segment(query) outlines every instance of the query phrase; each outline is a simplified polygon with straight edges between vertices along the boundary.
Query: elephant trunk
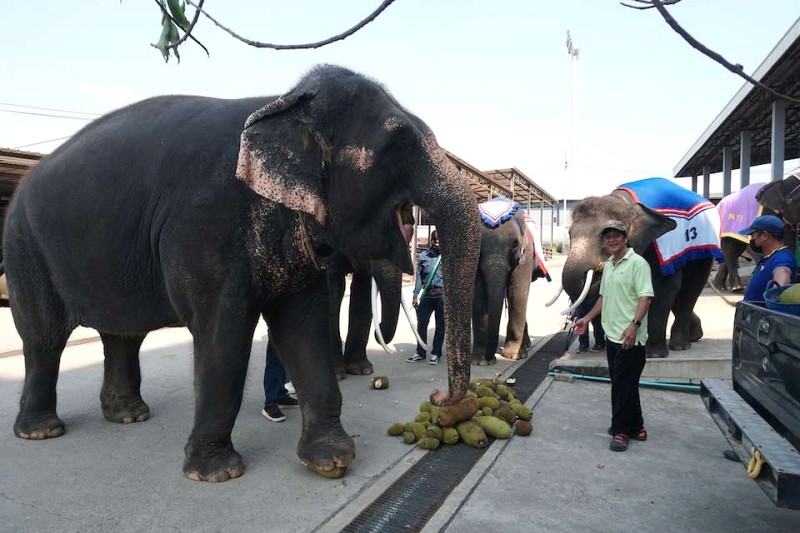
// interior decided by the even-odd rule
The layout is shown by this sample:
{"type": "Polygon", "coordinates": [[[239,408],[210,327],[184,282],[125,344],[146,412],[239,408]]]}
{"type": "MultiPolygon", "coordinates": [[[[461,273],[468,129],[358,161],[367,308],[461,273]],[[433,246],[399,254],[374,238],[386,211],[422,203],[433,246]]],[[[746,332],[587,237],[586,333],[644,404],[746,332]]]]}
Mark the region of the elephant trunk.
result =
{"type": "Polygon", "coordinates": [[[449,392],[435,391],[431,396],[431,401],[437,405],[449,405],[461,400],[467,391],[470,377],[471,312],[475,277],[480,249],[480,228],[476,200],[468,184],[447,157],[445,151],[436,145],[432,135],[428,134],[426,155],[429,160],[423,163],[429,172],[416,174],[417,184],[414,199],[415,203],[425,209],[435,222],[440,242],[442,256],[445,329],[449,392]]]}
{"type": "Polygon", "coordinates": [[[584,289],[587,271],[592,270],[598,271],[602,262],[599,251],[599,245],[596,240],[586,236],[572,238],[570,246],[570,251],[562,272],[562,285],[573,303],[577,301],[584,289]]]}

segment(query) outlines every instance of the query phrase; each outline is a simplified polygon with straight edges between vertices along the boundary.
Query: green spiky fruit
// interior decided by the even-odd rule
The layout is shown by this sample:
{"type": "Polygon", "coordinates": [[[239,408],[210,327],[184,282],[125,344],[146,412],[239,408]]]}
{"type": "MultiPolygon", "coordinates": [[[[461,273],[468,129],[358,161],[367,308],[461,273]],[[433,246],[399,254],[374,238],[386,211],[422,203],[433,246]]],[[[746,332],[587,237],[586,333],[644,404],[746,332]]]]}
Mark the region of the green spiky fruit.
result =
{"type": "Polygon", "coordinates": [[[437,439],[429,437],[425,437],[417,441],[417,446],[424,449],[430,450],[434,450],[438,448],[440,441],[437,439]]]}
{"type": "Polygon", "coordinates": [[[453,445],[457,443],[460,439],[458,431],[454,428],[450,427],[448,428],[443,428],[442,441],[447,444],[453,445]]]}
{"type": "Polygon", "coordinates": [[[471,420],[457,423],[455,427],[459,434],[460,440],[473,447],[482,448],[487,446],[488,442],[487,436],[481,426],[471,420]]]}
{"type": "Polygon", "coordinates": [[[387,431],[388,435],[393,436],[399,436],[403,434],[404,432],[404,425],[400,423],[394,423],[389,427],[387,431]]]}
{"type": "Polygon", "coordinates": [[[490,416],[479,416],[472,419],[483,429],[486,434],[495,438],[505,439],[511,437],[511,426],[501,419],[490,416]]]}

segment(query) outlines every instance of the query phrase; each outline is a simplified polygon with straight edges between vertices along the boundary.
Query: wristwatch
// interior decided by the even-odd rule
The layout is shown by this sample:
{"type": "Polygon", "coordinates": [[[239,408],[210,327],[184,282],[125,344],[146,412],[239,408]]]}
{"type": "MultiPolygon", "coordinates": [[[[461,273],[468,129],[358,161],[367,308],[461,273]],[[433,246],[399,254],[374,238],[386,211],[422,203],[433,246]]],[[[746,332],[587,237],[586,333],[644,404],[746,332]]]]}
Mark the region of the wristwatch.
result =
{"type": "Polygon", "coordinates": [[[633,319],[632,322],[632,324],[636,325],[638,327],[642,326],[641,325],[641,321],[639,320],[633,319]]]}

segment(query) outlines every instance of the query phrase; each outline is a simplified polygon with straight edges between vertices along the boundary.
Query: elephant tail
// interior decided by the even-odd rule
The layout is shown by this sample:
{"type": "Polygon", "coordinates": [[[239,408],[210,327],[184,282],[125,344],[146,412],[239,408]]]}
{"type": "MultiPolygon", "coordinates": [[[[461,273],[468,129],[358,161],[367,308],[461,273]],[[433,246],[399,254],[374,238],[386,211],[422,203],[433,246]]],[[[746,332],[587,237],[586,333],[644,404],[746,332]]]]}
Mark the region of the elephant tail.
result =
{"type": "Polygon", "coordinates": [[[712,277],[709,277],[707,281],[708,286],[721,298],[728,304],[735,307],[738,301],[739,300],[733,301],[728,299],[714,283],[712,277]]]}

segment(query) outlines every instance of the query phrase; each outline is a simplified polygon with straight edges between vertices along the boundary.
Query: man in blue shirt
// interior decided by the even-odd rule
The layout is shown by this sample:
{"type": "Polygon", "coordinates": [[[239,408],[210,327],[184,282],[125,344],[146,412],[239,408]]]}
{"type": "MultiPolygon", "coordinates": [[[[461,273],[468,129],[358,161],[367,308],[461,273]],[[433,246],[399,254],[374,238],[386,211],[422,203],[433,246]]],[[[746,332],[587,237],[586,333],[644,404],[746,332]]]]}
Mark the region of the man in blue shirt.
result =
{"type": "MultiPolygon", "coordinates": [[[[427,345],[427,330],[431,315],[435,313],[435,332],[429,362],[432,366],[438,364],[441,356],[444,337],[444,302],[442,290],[443,286],[442,270],[439,266],[441,260],[438,235],[434,230],[430,236],[430,246],[419,255],[416,271],[416,280],[413,295],[412,305],[417,309],[418,331],[420,337],[427,345]],[[421,300],[417,299],[424,286],[425,288],[421,300]]],[[[416,351],[406,362],[426,361],[426,352],[418,343],[416,351]]]]}
{"type": "Polygon", "coordinates": [[[764,303],[764,294],[770,281],[775,281],[780,287],[796,282],[797,263],[794,254],[783,244],[784,226],[784,221],[774,215],[764,215],[755,218],[749,226],[738,232],[744,235],[750,235],[750,245],[756,251],[764,254],[761,260],[757,265],[750,279],[743,300],[760,303],[764,303]]]}

